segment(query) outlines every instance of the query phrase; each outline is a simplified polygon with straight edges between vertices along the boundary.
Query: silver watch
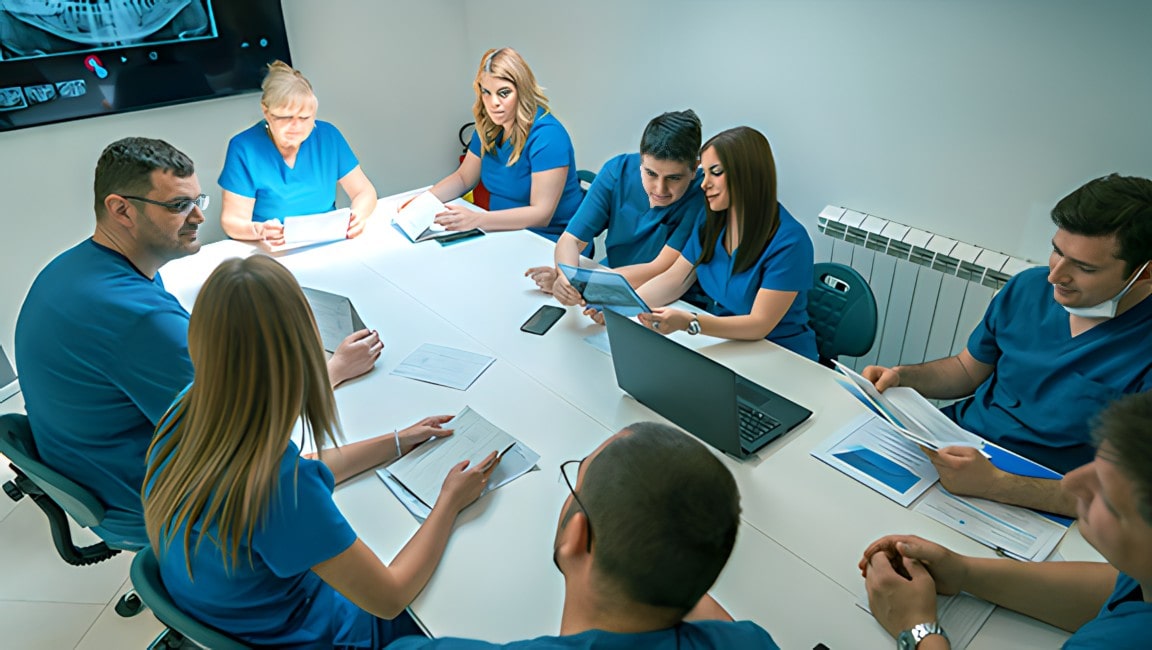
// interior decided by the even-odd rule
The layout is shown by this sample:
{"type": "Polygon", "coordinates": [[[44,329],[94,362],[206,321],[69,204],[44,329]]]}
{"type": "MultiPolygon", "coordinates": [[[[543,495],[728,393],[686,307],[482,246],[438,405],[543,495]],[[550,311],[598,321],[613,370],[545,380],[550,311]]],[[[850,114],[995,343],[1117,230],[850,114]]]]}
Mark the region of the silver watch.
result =
{"type": "Polygon", "coordinates": [[[686,330],[689,335],[696,335],[700,333],[701,327],[698,318],[698,314],[694,312],[691,312],[692,316],[692,320],[687,326],[686,330]]]}
{"type": "Polygon", "coordinates": [[[938,622],[933,621],[916,625],[909,629],[900,632],[897,638],[897,646],[898,650],[915,650],[923,639],[929,635],[936,634],[942,635],[946,641],[950,639],[938,622]]]}

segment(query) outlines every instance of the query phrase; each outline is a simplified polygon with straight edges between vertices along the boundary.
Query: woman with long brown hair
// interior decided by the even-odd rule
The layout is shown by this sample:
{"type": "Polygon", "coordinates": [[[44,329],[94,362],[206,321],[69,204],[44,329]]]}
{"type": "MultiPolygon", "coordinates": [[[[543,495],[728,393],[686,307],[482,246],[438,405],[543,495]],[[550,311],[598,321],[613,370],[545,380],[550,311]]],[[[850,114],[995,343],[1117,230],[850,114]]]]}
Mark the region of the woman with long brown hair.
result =
{"type": "Polygon", "coordinates": [[[683,330],[691,334],[703,333],[722,338],[750,340],[765,338],[812,360],[817,359],[814,331],[807,325],[807,292],[813,281],[813,246],[805,228],[778,202],[775,163],[769,143],[762,133],[749,127],[738,127],[716,134],[701,147],[702,186],[707,204],[705,220],[695,229],[673,266],[637,290],[648,305],[667,305],[680,297],[697,280],[714,305],[706,312],[694,312],[661,306],[639,317],[643,324],[663,334],[683,330]]]}
{"type": "Polygon", "coordinates": [[[181,610],[204,622],[252,644],[275,647],[381,647],[394,637],[419,632],[404,610],[427,582],[440,559],[457,514],[479,496],[495,463],[495,453],[475,468],[461,462],[449,474],[431,514],[390,565],[385,565],[357,536],[331,499],[334,484],[392,459],[433,436],[451,435],[441,426],[450,416],[433,416],[395,433],[335,448],[340,429],[317,328],[302,291],[291,274],[271,257],[254,256],[225,261],[211,274],[198,295],[189,324],[189,350],[196,377],[161,421],[149,452],[143,497],[146,528],[166,587],[181,610]],[[303,458],[292,434],[297,423],[319,451],[319,459],[303,458]]]}

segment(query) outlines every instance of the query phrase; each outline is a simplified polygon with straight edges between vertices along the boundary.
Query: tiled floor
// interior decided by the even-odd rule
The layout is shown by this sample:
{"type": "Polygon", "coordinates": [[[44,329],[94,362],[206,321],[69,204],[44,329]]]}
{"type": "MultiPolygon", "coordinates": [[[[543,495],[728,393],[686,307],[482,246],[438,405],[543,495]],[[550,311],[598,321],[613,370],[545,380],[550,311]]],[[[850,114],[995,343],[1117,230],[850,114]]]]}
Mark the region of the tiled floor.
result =
{"type": "MultiPolygon", "coordinates": [[[[114,611],[116,600],[130,588],[128,577],[131,554],[123,553],[107,561],[89,567],[74,567],[65,563],[55,551],[46,518],[28,497],[15,504],[5,495],[0,495],[0,647],[16,650],[57,650],[73,648],[87,650],[120,650],[143,649],[161,632],[162,626],[148,610],[128,619],[120,618],[114,611]]],[[[6,459],[0,456],[0,484],[13,477],[6,459]]],[[[83,529],[73,531],[79,543],[92,543],[97,538],[83,529]]]]}

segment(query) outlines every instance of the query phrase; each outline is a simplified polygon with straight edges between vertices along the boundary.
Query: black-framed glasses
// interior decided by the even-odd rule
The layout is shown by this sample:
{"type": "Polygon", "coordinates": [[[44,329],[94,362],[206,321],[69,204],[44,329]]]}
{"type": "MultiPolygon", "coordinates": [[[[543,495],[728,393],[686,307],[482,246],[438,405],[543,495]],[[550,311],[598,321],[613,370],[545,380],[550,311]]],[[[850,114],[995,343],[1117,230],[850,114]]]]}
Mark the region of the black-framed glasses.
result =
{"type": "Polygon", "coordinates": [[[163,202],[150,199],[143,197],[127,195],[119,195],[123,198],[161,206],[173,213],[185,216],[191,212],[193,207],[197,207],[202,211],[206,210],[210,203],[210,197],[205,194],[201,194],[193,199],[180,199],[168,202],[163,202]]]}
{"type": "Polygon", "coordinates": [[[574,487],[579,472],[579,468],[584,459],[566,461],[560,464],[560,474],[570,491],[579,508],[583,511],[588,522],[588,537],[587,550],[591,553],[592,526],[591,528],[590,514],[578,496],[574,487]],[[569,471],[573,472],[573,477],[569,476],[569,471]]]}

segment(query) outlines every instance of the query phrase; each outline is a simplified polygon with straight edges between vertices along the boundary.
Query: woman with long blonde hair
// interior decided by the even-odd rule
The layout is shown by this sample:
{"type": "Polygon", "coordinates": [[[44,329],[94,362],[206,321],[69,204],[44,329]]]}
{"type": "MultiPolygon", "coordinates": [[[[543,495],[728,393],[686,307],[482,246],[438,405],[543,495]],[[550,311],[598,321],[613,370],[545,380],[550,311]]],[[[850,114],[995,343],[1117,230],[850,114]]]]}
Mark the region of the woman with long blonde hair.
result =
{"type": "Polygon", "coordinates": [[[252,644],[275,647],[382,647],[393,637],[420,632],[404,611],[427,582],[440,559],[457,514],[479,496],[495,463],[495,454],[478,466],[457,465],[449,474],[431,514],[390,565],[385,565],[358,537],[332,501],[334,484],[388,461],[432,437],[452,434],[441,426],[450,416],[432,416],[396,433],[333,448],[341,432],[317,328],[302,291],[291,274],[272,258],[256,256],[225,261],[211,274],[198,295],[189,323],[189,350],[196,377],[161,421],[149,452],[143,494],[145,521],[150,543],[158,557],[163,582],[179,607],[199,620],[252,644]],[[319,453],[319,460],[303,457],[291,435],[298,420],[319,453]]]}
{"type": "Polygon", "coordinates": [[[526,62],[514,49],[508,47],[488,50],[482,57],[474,82],[476,100],[473,109],[476,128],[463,161],[455,172],[437,183],[431,191],[440,201],[449,201],[464,195],[481,181],[491,194],[489,212],[481,212],[458,206],[448,206],[446,211],[438,215],[436,221],[449,230],[480,228],[491,231],[529,229],[556,242],[584,197],[577,179],[573,146],[567,131],[551,112],[547,100],[526,62]]]}

